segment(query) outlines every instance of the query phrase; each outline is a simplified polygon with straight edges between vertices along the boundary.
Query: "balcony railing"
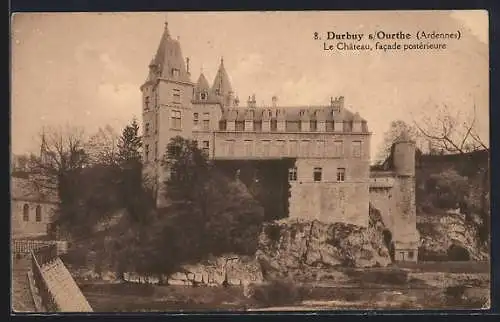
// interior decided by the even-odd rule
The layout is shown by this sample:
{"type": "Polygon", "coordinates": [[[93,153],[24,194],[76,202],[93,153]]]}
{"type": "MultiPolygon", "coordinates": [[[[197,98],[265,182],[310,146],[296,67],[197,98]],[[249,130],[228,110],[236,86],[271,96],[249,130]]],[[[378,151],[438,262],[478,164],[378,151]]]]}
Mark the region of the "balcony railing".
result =
{"type": "Polygon", "coordinates": [[[60,310],[56,302],[54,297],[50,291],[48,286],[42,274],[42,266],[52,262],[58,258],[57,251],[57,247],[56,243],[51,245],[48,245],[41,248],[32,250],[31,253],[32,267],[33,279],[38,292],[43,307],[46,312],[56,312],[60,310]]]}

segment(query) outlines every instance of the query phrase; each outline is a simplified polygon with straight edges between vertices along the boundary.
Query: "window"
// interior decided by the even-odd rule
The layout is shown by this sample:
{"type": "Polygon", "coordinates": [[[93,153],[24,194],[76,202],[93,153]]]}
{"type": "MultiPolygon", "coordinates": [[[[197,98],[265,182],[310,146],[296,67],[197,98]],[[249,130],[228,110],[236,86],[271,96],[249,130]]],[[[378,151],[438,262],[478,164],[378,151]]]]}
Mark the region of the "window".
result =
{"type": "Polygon", "coordinates": [[[207,93],[206,92],[202,92],[200,96],[201,100],[206,100],[207,98],[207,93]]]}
{"type": "Polygon", "coordinates": [[[290,141],[289,150],[289,155],[292,156],[296,156],[298,152],[298,141],[294,140],[292,140],[290,141]]]}
{"type": "Polygon", "coordinates": [[[196,127],[198,125],[199,117],[199,113],[193,113],[193,123],[196,127]]]}
{"type": "Polygon", "coordinates": [[[297,181],[297,168],[295,167],[291,168],[289,168],[289,181],[297,181]]]}
{"type": "Polygon", "coordinates": [[[343,141],[335,141],[334,144],[334,156],[337,157],[342,157],[343,155],[343,141]]]}
{"type": "Polygon", "coordinates": [[[150,129],[150,125],[151,124],[147,123],[145,125],[145,135],[148,136],[149,134],[150,129]]]}
{"type": "Polygon", "coordinates": [[[149,159],[149,144],[146,144],[145,147],[145,161],[147,162],[149,159]]]}
{"type": "Polygon", "coordinates": [[[180,74],[180,70],[178,69],[173,68],[172,70],[172,74],[174,77],[178,77],[180,74]]]}
{"type": "Polygon", "coordinates": [[[210,114],[208,113],[203,113],[203,130],[204,130],[208,131],[210,126],[210,114]]]}
{"type": "Polygon", "coordinates": [[[314,131],[313,132],[317,131],[317,122],[316,120],[312,120],[311,122],[310,120],[310,131],[314,131]]]}
{"type": "Polygon", "coordinates": [[[226,140],[227,150],[227,155],[230,156],[234,155],[234,140],[226,140]]]}
{"type": "Polygon", "coordinates": [[[235,130],[238,131],[244,131],[245,127],[245,125],[244,121],[236,121],[235,124],[235,130]]]}
{"type": "Polygon", "coordinates": [[[276,132],[277,130],[277,120],[271,120],[270,125],[270,129],[272,132],[276,132]]]}
{"type": "Polygon", "coordinates": [[[244,141],[244,145],[245,155],[248,156],[252,156],[253,154],[253,141],[251,140],[246,140],[244,141]]]}
{"type": "Polygon", "coordinates": [[[323,157],[324,151],[325,142],[323,140],[319,140],[317,141],[316,142],[316,150],[315,152],[317,157],[323,157]]]}
{"type": "Polygon", "coordinates": [[[148,97],[147,95],[144,100],[145,108],[145,109],[149,109],[150,99],[149,95],[148,97]]]}
{"type": "Polygon", "coordinates": [[[286,155],[286,148],[285,141],[283,140],[277,140],[277,144],[278,156],[280,156],[281,157],[286,155]]]}
{"type": "Polygon", "coordinates": [[[219,121],[219,130],[224,131],[228,130],[227,129],[227,121],[223,120],[219,121]]]}
{"type": "Polygon", "coordinates": [[[313,176],[314,180],[315,181],[317,182],[322,180],[322,168],[318,167],[315,167],[313,172],[313,176]]]}
{"type": "Polygon", "coordinates": [[[155,134],[159,133],[158,132],[159,122],[159,114],[160,113],[156,112],[155,117],[155,134]]]}
{"type": "Polygon", "coordinates": [[[180,90],[178,89],[173,89],[173,102],[176,103],[180,103],[181,101],[180,95],[181,97],[180,90]]]}
{"type": "Polygon", "coordinates": [[[159,154],[158,146],[158,142],[156,140],[154,148],[155,157],[155,160],[158,160],[159,154]]]}
{"type": "Polygon", "coordinates": [[[303,156],[308,156],[309,154],[310,145],[310,141],[304,140],[300,142],[300,155],[303,156]]]}
{"type": "Polygon", "coordinates": [[[36,222],[41,222],[42,220],[42,210],[40,205],[37,205],[36,210],[36,222]]]}
{"type": "Polygon", "coordinates": [[[220,94],[220,89],[216,89],[215,92],[215,93],[218,97],[220,94]]]}
{"type": "Polygon", "coordinates": [[[263,152],[263,156],[269,156],[270,152],[270,141],[268,140],[263,140],[262,142],[263,152]]]}
{"type": "Polygon", "coordinates": [[[361,141],[353,141],[352,144],[352,153],[353,157],[361,157],[361,141]]]}
{"type": "Polygon", "coordinates": [[[174,129],[181,129],[181,111],[178,111],[174,110],[172,111],[171,112],[171,127],[174,129]]]}
{"type": "Polygon", "coordinates": [[[408,254],[408,259],[413,259],[414,255],[414,252],[413,251],[409,251],[408,254]]]}
{"type": "Polygon", "coordinates": [[[29,222],[29,206],[28,204],[24,204],[23,207],[23,220],[27,222],[28,220],[29,222]]]}
{"type": "Polygon", "coordinates": [[[203,141],[202,149],[205,154],[208,155],[209,155],[209,141],[203,141]]]}
{"type": "Polygon", "coordinates": [[[345,180],[345,168],[338,168],[337,171],[337,181],[340,182],[344,182],[345,180]]]}

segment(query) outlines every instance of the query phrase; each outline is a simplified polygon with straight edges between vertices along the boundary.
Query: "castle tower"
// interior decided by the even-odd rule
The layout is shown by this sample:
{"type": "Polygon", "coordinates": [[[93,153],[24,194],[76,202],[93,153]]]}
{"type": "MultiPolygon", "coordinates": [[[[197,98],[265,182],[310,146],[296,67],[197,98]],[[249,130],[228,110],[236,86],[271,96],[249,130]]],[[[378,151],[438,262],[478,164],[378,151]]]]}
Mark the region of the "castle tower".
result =
{"type": "Polygon", "coordinates": [[[161,195],[161,188],[165,179],[165,171],[160,165],[170,139],[178,135],[188,138],[192,136],[193,113],[191,103],[194,84],[190,81],[190,76],[183,57],[179,41],[171,37],[166,21],[164,28],[156,53],[150,63],[148,76],[145,82],[140,88],[143,96],[143,107],[142,111],[143,121],[143,157],[145,173],[156,191],[161,195]]]}
{"type": "Polygon", "coordinates": [[[234,97],[234,93],[227,73],[224,66],[224,61],[221,57],[221,61],[211,90],[212,94],[218,97],[223,106],[227,106],[233,104],[234,97]]]}
{"type": "Polygon", "coordinates": [[[393,238],[395,250],[395,261],[417,261],[418,254],[419,234],[416,227],[415,179],[415,153],[416,149],[415,142],[411,139],[406,131],[396,140],[392,148],[393,163],[395,174],[395,195],[396,209],[394,216],[393,238]]]}
{"type": "Polygon", "coordinates": [[[201,72],[201,73],[196,84],[194,91],[194,97],[193,99],[197,101],[205,101],[209,99],[210,90],[210,86],[203,72],[201,72]]]}

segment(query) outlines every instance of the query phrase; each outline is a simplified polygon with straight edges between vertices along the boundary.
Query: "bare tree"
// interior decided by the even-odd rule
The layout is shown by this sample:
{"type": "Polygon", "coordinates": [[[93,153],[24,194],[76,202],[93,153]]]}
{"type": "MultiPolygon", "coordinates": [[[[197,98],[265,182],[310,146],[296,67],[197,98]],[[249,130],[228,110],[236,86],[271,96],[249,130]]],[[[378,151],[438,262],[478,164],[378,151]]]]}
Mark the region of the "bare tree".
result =
{"type": "Polygon", "coordinates": [[[454,112],[446,105],[441,106],[436,106],[435,111],[432,115],[425,115],[420,122],[414,121],[414,126],[418,129],[419,133],[429,140],[435,147],[446,153],[457,153],[462,154],[479,150],[485,150],[489,152],[489,148],[484,140],[480,136],[477,131],[477,123],[476,106],[474,103],[472,113],[469,117],[464,117],[463,113],[459,111],[454,112]]]}
{"type": "Polygon", "coordinates": [[[89,161],[93,164],[116,165],[117,161],[118,153],[118,148],[119,136],[114,130],[111,126],[107,125],[103,128],[99,128],[97,132],[89,138],[88,142],[86,143],[85,148],[89,156],[89,161]]]}
{"type": "MultiPolygon", "coordinates": [[[[388,130],[384,134],[384,138],[382,143],[380,144],[378,153],[376,157],[375,163],[379,164],[383,163],[390,154],[392,146],[401,135],[405,133],[413,140],[420,141],[421,137],[417,129],[413,126],[401,120],[396,120],[391,122],[388,130]]],[[[418,142],[419,149],[421,144],[421,142],[418,142]]]]}
{"type": "Polygon", "coordinates": [[[88,159],[84,149],[84,133],[82,129],[75,127],[65,126],[67,127],[59,127],[43,128],[39,136],[40,138],[40,156],[32,155],[30,159],[30,167],[32,172],[38,175],[38,179],[36,183],[43,186],[43,188],[55,190],[60,193],[60,180],[72,171],[78,170],[86,166],[88,159]]]}

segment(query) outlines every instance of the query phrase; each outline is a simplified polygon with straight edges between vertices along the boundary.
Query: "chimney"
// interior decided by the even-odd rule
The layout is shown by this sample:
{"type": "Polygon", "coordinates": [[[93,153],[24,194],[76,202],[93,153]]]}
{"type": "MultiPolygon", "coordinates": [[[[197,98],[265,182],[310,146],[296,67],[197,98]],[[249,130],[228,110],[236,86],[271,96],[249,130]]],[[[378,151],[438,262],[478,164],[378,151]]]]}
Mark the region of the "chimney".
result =
{"type": "Polygon", "coordinates": [[[278,100],[277,96],[273,96],[272,99],[272,106],[275,107],[277,106],[277,100],[278,100]]]}
{"type": "Polygon", "coordinates": [[[344,107],[344,96],[339,96],[338,100],[339,104],[339,105],[341,108],[344,107]]]}

